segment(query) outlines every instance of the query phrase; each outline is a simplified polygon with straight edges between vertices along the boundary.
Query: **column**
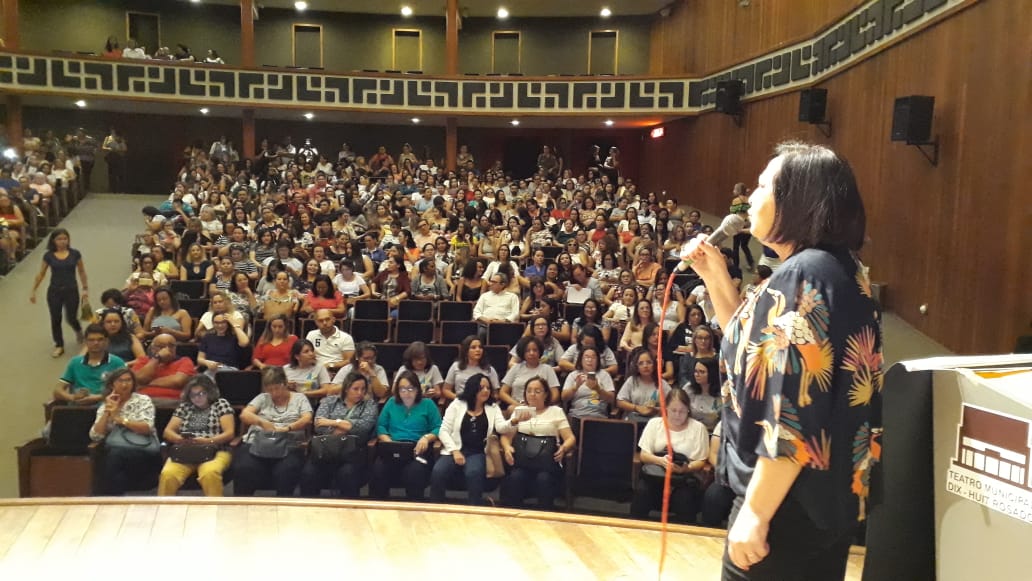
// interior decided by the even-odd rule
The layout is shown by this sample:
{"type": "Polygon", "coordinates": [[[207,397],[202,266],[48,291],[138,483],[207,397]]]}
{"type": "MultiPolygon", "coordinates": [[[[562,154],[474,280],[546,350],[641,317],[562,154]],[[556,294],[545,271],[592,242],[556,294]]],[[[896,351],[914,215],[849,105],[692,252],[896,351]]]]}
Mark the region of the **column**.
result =
{"type": "Polygon", "coordinates": [[[446,11],[446,74],[451,75],[458,75],[458,29],[459,25],[458,0],[447,0],[446,11]]]}
{"type": "Polygon", "coordinates": [[[446,161],[445,166],[447,171],[453,171],[456,169],[457,157],[457,117],[448,117],[446,120],[446,161]]]}
{"type": "Polygon", "coordinates": [[[20,95],[8,95],[6,98],[6,125],[7,139],[9,146],[20,150],[22,145],[23,131],[22,108],[22,101],[20,95]]]}
{"type": "Polygon", "coordinates": [[[255,48],[254,35],[253,0],[240,0],[241,36],[241,58],[240,65],[246,68],[251,68],[255,67],[255,48]]]}
{"type": "Polygon", "coordinates": [[[20,45],[18,0],[3,0],[3,18],[4,22],[3,37],[5,48],[9,50],[17,50],[20,45]]]}
{"type": "Polygon", "coordinates": [[[242,135],[241,148],[239,152],[241,160],[253,158],[256,152],[254,109],[243,109],[242,114],[242,135]]]}

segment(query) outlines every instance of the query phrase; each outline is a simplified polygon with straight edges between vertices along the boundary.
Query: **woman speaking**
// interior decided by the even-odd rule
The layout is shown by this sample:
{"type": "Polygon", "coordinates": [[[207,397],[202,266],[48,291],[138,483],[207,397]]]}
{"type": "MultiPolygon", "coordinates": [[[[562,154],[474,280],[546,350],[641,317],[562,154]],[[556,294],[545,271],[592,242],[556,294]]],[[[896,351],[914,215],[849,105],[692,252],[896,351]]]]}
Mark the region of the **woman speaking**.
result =
{"type": "Polygon", "coordinates": [[[882,367],[880,318],[865,270],[855,255],[864,242],[865,212],[852,170],[846,162],[826,147],[796,143],[780,144],[749,199],[752,234],[782,258],[783,265],[742,304],[719,250],[701,238],[689,245],[683,257],[703,279],[713,301],[718,323],[726,330],[721,355],[726,366],[721,450],[717,474],[736,494],[730,520],[723,570],[724,580],[843,579],[849,548],[859,521],[865,519],[869,472],[880,456],[882,367]]]}

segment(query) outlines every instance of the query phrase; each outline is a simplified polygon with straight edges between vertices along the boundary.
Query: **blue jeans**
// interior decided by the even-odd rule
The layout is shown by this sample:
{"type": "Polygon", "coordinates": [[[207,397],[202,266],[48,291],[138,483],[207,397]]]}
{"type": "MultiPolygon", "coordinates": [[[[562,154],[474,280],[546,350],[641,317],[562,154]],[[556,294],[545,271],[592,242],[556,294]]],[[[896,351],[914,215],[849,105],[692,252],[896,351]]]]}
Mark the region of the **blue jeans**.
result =
{"type": "Polygon", "coordinates": [[[452,454],[442,454],[434,465],[431,475],[430,492],[431,502],[445,502],[445,492],[449,483],[453,481],[460,472],[464,477],[468,498],[468,505],[483,505],[483,496],[486,485],[486,454],[482,452],[465,456],[466,463],[461,467],[455,463],[452,454]]]}

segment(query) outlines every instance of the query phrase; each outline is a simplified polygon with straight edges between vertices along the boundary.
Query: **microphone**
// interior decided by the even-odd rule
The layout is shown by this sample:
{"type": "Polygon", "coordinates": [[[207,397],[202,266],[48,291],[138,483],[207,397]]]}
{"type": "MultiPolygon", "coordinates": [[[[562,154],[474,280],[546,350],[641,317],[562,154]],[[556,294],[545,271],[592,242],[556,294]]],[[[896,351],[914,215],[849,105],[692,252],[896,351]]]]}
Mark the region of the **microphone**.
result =
{"type": "MultiPolygon", "coordinates": [[[[724,218],[719,226],[707,237],[705,241],[715,246],[719,246],[723,242],[739,233],[745,228],[746,220],[737,214],[729,214],[724,218]]],[[[689,269],[692,263],[691,259],[682,258],[681,262],[677,266],[675,270],[678,272],[683,272],[689,269]]],[[[690,240],[683,245],[681,251],[682,257],[688,255],[691,249],[688,247],[694,242],[690,240]]]]}

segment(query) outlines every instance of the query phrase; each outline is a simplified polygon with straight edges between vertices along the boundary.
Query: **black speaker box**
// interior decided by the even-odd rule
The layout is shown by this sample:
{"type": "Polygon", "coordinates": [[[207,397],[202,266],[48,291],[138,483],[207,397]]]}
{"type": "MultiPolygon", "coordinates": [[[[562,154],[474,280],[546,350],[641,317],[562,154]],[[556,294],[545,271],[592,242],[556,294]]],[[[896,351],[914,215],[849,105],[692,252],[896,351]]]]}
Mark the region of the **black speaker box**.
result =
{"type": "Polygon", "coordinates": [[[827,90],[820,88],[812,88],[801,91],[800,96],[798,117],[800,122],[816,124],[825,122],[827,101],[827,90]]]}
{"type": "Polygon", "coordinates": [[[728,81],[718,81],[716,90],[715,105],[715,110],[720,113],[731,114],[733,115],[741,112],[740,99],[744,93],[744,83],[739,80],[730,80],[728,81]]]}
{"type": "Polygon", "coordinates": [[[917,143],[926,143],[930,141],[934,106],[934,96],[909,96],[896,99],[894,104],[891,137],[891,141],[903,141],[910,144],[917,143]]]}

